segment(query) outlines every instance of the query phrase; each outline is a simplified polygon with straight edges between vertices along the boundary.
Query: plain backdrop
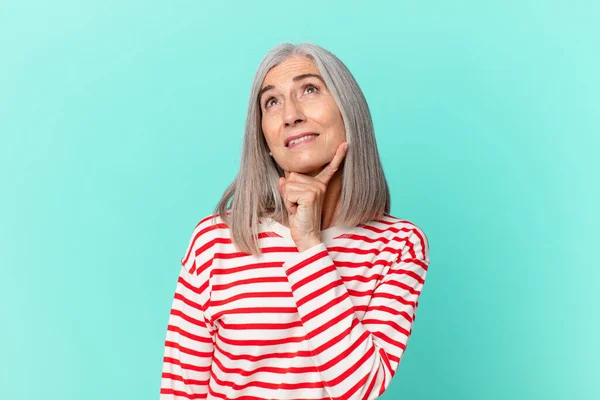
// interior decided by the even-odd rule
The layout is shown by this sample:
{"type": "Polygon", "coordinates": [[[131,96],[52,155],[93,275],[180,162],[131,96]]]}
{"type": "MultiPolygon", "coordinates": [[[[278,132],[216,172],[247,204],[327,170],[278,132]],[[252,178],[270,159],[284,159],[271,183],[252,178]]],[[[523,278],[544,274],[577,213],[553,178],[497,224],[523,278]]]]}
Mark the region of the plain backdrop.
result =
{"type": "Polygon", "coordinates": [[[600,399],[598,356],[600,267],[598,260],[600,107],[600,7],[597,1],[337,1],[265,2],[7,0],[0,2],[0,398],[57,400],[158,399],[166,326],[181,258],[196,222],[208,215],[238,170],[250,85],[257,67],[267,51],[280,42],[314,42],[333,52],[348,66],[364,92],[372,113],[378,146],[392,194],[392,215],[415,222],[429,235],[431,263],[410,342],[395,377],[382,399],[600,399]]]}

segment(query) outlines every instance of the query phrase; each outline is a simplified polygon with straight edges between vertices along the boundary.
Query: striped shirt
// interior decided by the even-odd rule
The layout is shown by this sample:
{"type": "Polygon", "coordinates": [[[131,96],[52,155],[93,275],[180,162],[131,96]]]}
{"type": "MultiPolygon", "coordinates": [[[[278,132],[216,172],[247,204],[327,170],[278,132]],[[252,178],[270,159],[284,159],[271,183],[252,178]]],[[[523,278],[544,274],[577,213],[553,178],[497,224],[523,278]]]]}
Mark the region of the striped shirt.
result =
{"type": "Polygon", "coordinates": [[[260,257],[238,251],[232,244],[230,229],[217,214],[203,219],[195,228],[184,256],[168,322],[160,394],[160,399],[376,399],[387,388],[397,369],[411,333],[420,295],[429,265],[428,241],[423,231],[413,223],[386,214],[380,219],[353,227],[334,226],[320,232],[322,243],[300,252],[291,238],[290,229],[270,218],[260,218],[258,240],[263,253],[260,257]]]}

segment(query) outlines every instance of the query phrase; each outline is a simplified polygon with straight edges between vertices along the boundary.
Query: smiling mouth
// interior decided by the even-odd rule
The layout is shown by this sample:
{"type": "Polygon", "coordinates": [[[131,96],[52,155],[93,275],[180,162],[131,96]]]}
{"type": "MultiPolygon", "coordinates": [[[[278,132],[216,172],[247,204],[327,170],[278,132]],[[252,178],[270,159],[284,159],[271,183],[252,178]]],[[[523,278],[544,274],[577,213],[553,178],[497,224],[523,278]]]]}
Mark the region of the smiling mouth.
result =
{"type": "Polygon", "coordinates": [[[308,142],[312,141],[317,138],[320,134],[309,134],[297,139],[291,141],[285,146],[288,147],[294,147],[304,142],[308,142]]]}

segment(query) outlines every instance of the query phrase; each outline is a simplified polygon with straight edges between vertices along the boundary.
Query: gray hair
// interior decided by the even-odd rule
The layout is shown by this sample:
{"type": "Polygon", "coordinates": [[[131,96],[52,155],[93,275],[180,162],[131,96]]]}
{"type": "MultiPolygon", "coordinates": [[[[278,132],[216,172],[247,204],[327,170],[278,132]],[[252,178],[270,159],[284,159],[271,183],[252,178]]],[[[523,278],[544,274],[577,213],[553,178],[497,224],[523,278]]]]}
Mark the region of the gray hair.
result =
{"type": "Polygon", "coordinates": [[[258,244],[258,218],[269,217],[289,225],[288,215],[278,188],[278,178],[284,176],[284,172],[270,155],[261,125],[262,115],[259,100],[259,91],[266,75],[270,69],[292,56],[306,56],[314,62],[339,108],[342,115],[349,147],[342,164],[342,189],[337,211],[331,226],[355,226],[379,218],[390,211],[391,197],[378,152],[371,115],[365,97],[350,71],[334,54],[316,44],[304,42],[299,44],[285,43],[277,45],[268,52],[257,69],[252,83],[245,128],[239,172],[225,192],[215,208],[213,219],[219,216],[231,230],[232,241],[238,250],[249,254],[258,255],[263,253],[258,244]]]}

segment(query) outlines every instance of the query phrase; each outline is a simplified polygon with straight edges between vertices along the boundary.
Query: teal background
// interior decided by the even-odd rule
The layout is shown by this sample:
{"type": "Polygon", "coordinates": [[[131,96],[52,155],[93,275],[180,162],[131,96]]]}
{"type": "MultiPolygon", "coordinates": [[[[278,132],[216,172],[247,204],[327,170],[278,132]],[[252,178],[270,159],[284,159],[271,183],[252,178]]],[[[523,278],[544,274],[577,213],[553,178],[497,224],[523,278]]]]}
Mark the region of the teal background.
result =
{"type": "Polygon", "coordinates": [[[595,257],[598,247],[600,92],[600,3],[592,1],[508,1],[370,2],[351,4],[345,1],[316,2],[64,1],[1,1],[0,6],[0,268],[0,357],[0,399],[158,399],[166,325],[181,257],[195,224],[210,212],[237,171],[251,79],[265,52],[280,42],[312,41],[330,50],[346,63],[363,89],[372,111],[380,153],[392,193],[392,214],[415,222],[429,235],[431,264],[411,339],[398,372],[382,399],[600,399],[599,334],[600,264],[595,257]]]}

